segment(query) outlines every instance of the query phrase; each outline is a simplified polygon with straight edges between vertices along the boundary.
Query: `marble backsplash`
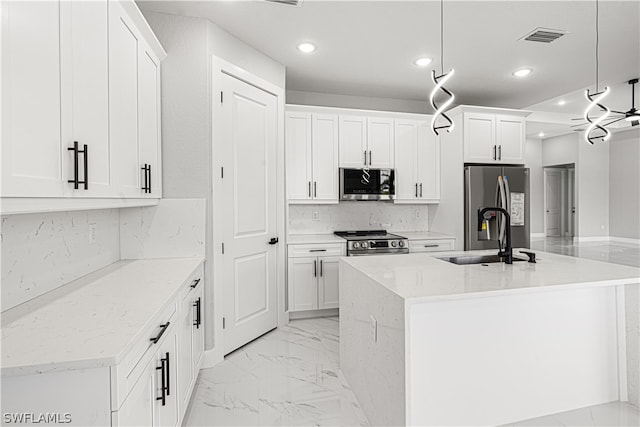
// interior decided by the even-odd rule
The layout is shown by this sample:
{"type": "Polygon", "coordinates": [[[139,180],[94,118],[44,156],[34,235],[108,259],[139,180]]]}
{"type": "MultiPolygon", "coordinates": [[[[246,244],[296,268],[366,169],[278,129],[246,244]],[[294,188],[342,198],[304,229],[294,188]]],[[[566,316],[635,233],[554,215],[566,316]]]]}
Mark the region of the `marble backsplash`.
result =
{"type": "Polygon", "coordinates": [[[121,259],[135,259],[185,257],[205,257],[205,218],[206,212],[205,199],[162,199],[157,206],[138,208],[125,208],[120,211],[120,231],[121,259]]]}
{"type": "Polygon", "coordinates": [[[336,230],[384,229],[394,231],[428,231],[428,205],[398,205],[387,202],[342,202],[335,205],[289,205],[288,234],[297,234],[330,233],[336,230]],[[314,220],[314,213],[317,213],[317,220],[314,220]]]}
{"type": "Polygon", "coordinates": [[[5,311],[22,303],[37,297],[89,273],[120,260],[119,223],[119,213],[117,209],[102,210],[59,212],[3,216],[0,230],[1,252],[1,311],[5,311]],[[90,238],[90,228],[95,230],[94,239],[90,238]]]}

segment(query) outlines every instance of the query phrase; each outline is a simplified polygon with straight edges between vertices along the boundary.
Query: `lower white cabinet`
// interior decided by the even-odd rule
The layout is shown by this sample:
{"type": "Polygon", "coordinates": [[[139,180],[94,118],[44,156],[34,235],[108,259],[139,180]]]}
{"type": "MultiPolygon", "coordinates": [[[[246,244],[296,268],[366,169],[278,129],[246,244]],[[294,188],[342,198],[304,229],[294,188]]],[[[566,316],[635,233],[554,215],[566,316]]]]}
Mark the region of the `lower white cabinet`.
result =
{"type": "Polygon", "coordinates": [[[409,249],[410,253],[436,252],[441,251],[451,251],[455,249],[455,239],[451,238],[452,239],[435,239],[413,240],[409,240],[409,249]]]}
{"type": "Polygon", "coordinates": [[[182,304],[181,319],[178,325],[180,331],[179,339],[178,384],[178,394],[181,398],[180,407],[186,409],[189,403],[191,393],[194,388],[203,354],[204,346],[203,308],[204,296],[204,288],[196,278],[190,285],[186,294],[182,299],[182,304]]]}
{"type": "Polygon", "coordinates": [[[338,308],[339,304],[338,269],[340,255],[344,257],[346,249],[344,244],[320,244],[318,245],[289,245],[288,268],[288,306],[290,312],[323,309],[338,308]]]}

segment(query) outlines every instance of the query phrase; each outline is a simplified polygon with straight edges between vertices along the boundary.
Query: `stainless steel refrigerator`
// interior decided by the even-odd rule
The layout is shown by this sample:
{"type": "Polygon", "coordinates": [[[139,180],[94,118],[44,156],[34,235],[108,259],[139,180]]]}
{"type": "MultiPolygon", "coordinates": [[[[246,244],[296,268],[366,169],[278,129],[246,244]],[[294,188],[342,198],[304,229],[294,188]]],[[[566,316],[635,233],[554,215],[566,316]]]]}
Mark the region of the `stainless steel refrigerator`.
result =
{"type": "Polygon", "coordinates": [[[512,248],[530,248],[530,225],[529,168],[520,167],[482,166],[465,166],[465,250],[497,249],[499,239],[505,242],[505,222],[502,215],[495,214],[489,221],[489,232],[492,240],[478,240],[478,209],[485,207],[502,207],[511,213],[511,228],[512,248]]]}

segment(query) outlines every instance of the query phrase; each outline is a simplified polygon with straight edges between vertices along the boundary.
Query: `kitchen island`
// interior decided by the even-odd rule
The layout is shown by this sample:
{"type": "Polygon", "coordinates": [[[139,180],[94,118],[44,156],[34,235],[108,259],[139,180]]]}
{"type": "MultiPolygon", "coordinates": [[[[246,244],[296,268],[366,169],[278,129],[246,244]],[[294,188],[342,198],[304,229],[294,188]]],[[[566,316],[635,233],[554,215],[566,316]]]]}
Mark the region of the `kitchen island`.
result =
{"type": "Polygon", "coordinates": [[[637,316],[629,312],[638,311],[637,289],[640,284],[640,269],[537,251],[537,263],[526,262],[527,257],[514,251],[515,256],[523,259],[512,264],[496,263],[457,265],[440,258],[475,255],[495,255],[495,251],[341,258],[340,264],[340,346],[341,368],[371,425],[498,425],[607,402],[628,399],[628,392],[638,393],[637,369],[627,369],[627,363],[638,364],[638,326],[627,322],[637,322],[637,316]],[[625,292],[633,297],[625,301],[625,292]]]}

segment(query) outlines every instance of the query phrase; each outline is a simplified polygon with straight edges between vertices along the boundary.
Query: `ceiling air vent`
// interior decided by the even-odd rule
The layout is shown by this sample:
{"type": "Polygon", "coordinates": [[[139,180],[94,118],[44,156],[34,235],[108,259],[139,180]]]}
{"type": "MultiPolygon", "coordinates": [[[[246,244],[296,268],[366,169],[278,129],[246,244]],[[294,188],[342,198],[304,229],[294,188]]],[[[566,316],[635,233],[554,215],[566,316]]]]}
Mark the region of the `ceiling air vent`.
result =
{"type": "Polygon", "coordinates": [[[293,6],[297,6],[297,7],[301,6],[302,0],[265,0],[265,1],[273,3],[288,5],[293,6]]]}
{"type": "Polygon", "coordinates": [[[523,41],[529,41],[545,43],[550,43],[567,34],[567,31],[548,29],[538,27],[518,40],[523,41]]]}

